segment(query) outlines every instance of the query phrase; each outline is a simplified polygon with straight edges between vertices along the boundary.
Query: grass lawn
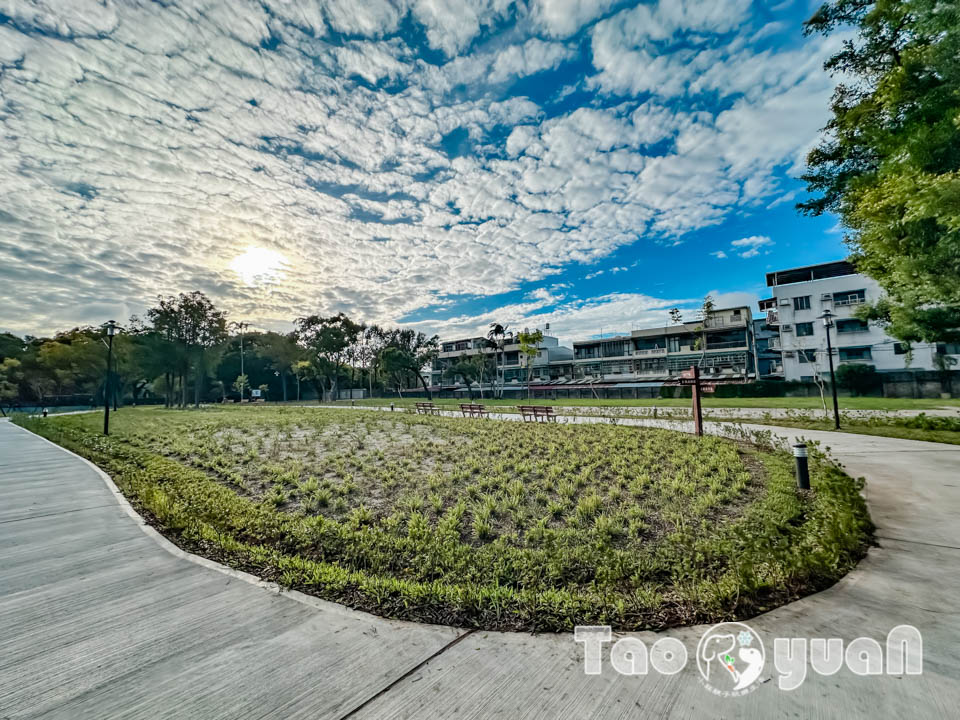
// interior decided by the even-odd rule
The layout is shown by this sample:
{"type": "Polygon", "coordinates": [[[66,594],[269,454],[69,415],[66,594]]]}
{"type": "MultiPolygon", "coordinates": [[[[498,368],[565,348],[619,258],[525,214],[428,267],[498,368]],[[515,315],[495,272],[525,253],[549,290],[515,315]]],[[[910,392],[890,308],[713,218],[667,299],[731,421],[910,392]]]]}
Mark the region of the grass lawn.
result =
{"type": "MultiPolygon", "coordinates": [[[[508,410],[514,410],[518,404],[554,405],[560,407],[675,407],[690,408],[690,398],[622,399],[555,399],[535,398],[530,400],[522,399],[493,399],[476,397],[473,402],[494,406],[503,406],[508,410]]],[[[841,410],[929,410],[943,407],[960,408],[960,399],[922,399],[867,397],[840,397],[839,402],[841,410]]],[[[779,408],[816,410],[822,407],[820,397],[715,398],[706,393],[703,404],[704,408],[779,408]]],[[[426,398],[373,398],[354,401],[358,405],[388,405],[392,402],[397,406],[412,406],[417,402],[423,402],[426,398]]],[[[460,402],[471,402],[465,397],[461,399],[435,399],[435,404],[457,409],[460,402]]],[[[339,401],[328,404],[349,405],[351,401],[339,401]]]]}
{"type": "MultiPolygon", "coordinates": [[[[914,417],[887,417],[865,418],[855,417],[841,413],[841,432],[871,435],[950,444],[960,444],[960,418],[927,416],[922,414],[914,417]]],[[[784,416],[772,417],[768,416],[745,419],[741,418],[730,418],[734,422],[740,422],[806,429],[829,431],[835,430],[832,415],[828,418],[823,418],[822,413],[812,413],[796,412],[784,416]]],[[[725,420],[721,417],[714,417],[710,420],[725,420]]]]}
{"type": "Polygon", "coordinates": [[[577,624],[611,624],[622,629],[654,628],[747,617],[834,583],[862,557],[872,531],[858,483],[818,456],[812,462],[813,491],[803,496],[794,489],[792,460],[784,453],[719,438],[610,425],[533,424],[371,412],[247,406],[185,411],[127,408],[113,415],[109,439],[98,434],[99,414],[15,420],[99,464],[148,519],[181,546],[287,586],[385,616],[489,629],[567,631],[577,624]]]}

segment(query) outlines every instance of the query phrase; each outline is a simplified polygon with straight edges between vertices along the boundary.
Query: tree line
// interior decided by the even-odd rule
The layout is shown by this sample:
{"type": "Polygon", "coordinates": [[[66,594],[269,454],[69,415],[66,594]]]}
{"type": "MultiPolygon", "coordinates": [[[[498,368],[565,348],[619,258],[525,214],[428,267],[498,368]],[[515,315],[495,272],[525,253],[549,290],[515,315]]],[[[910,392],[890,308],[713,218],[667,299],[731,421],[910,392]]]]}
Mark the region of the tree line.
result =
{"type": "Polygon", "coordinates": [[[9,333],[0,333],[0,406],[59,404],[162,402],[166,407],[184,407],[229,399],[250,398],[252,389],[272,400],[293,400],[315,393],[318,399],[336,399],[342,389],[365,388],[370,393],[419,387],[431,394],[423,372],[439,352],[438,338],[409,328],[388,328],[354,321],[341,312],[332,316],[312,315],[295,319],[293,332],[248,331],[242,323],[233,322],[200,291],[159,298],[143,317],[133,316],[113,339],[113,361],[108,375],[105,325],[78,327],[46,337],[19,337],[9,333]]]}

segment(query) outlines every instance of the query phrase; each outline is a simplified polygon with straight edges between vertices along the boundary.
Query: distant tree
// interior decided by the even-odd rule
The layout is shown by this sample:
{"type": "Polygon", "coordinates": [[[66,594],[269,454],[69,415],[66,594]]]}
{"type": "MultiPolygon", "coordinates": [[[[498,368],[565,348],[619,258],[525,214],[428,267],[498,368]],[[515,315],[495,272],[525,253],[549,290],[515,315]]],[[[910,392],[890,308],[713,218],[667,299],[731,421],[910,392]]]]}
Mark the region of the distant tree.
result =
{"type": "Polygon", "coordinates": [[[683,323],[682,314],[679,308],[674,307],[669,312],[669,318],[672,325],[679,325],[683,323]]]}
{"type": "Polygon", "coordinates": [[[693,331],[700,334],[694,339],[693,350],[701,350],[701,357],[699,363],[701,367],[705,358],[707,346],[707,340],[706,331],[709,326],[711,314],[714,312],[714,302],[712,296],[708,294],[704,298],[698,311],[698,324],[693,331]]]}
{"type": "Polygon", "coordinates": [[[200,291],[158,299],[158,305],[146,312],[155,330],[176,350],[169,359],[170,365],[179,376],[181,393],[180,406],[187,407],[187,377],[193,370],[195,404],[199,408],[202,382],[213,369],[217,353],[213,352],[227,337],[225,313],[216,309],[212,302],[200,291]]]}
{"type": "Polygon", "coordinates": [[[280,374],[283,401],[287,401],[287,377],[294,373],[293,367],[304,357],[304,351],[297,343],[294,334],[282,334],[274,332],[266,332],[255,338],[254,344],[259,354],[268,359],[270,367],[280,374]]]}
{"type": "Polygon", "coordinates": [[[882,323],[888,333],[906,342],[960,342],[960,83],[960,3],[937,0],[833,0],[822,5],[804,27],[807,34],[857,31],[824,66],[844,79],[834,92],[831,104],[832,115],[820,144],[808,154],[805,181],[813,197],[797,206],[801,211],[814,215],[837,213],[848,232],[845,240],[853,251],[852,260],[858,269],[876,279],[887,293],[887,299],[861,311],[860,317],[882,323]]]}
{"type": "Polygon", "coordinates": [[[249,377],[245,374],[240,374],[235,380],[232,384],[232,388],[234,391],[242,393],[244,388],[249,386],[249,377]]]}
{"type": "Polygon", "coordinates": [[[503,392],[498,388],[502,388],[501,377],[501,370],[503,350],[509,326],[494,322],[490,324],[487,335],[488,345],[494,349],[495,365],[495,378],[493,386],[494,397],[498,397],[503,392]]]}
{"type": "Polygon", "coordinates": [[[0,361],[0,414],[6,415],[3,409],[4,405],[8,405],[19,396],[19,383],[22,378],[21,363],[19,360],[12,357],[8,357],[0,361]]]}
{"type": "Polygon", "coordinates": [[[27,346],[24,340],[10,333],[0,333],[0,363],[7,358],[19,358],[26,350],[27,346]]]}
{"type": "Polygon", "coordinates": [[[313,366],[315,381],[318,385],[318,396],[321,401],[325,395],[336,400],[341,372],[351,357],[350,349],[362,331],[362,326],[349,319],[345,314],[340,313],[335,316],[327,317],[316,315],[300,318],[295,321],[295,335],[298,345],[306,351],[307,358],[313,366]],[[328,387],[323,387],[322,379],[327,379],[328,387]]]}
{"type": "Polygon", "coordinates": [[[519,352],[525,359],[527,394],[528,400],[530,395],[530,365],[538,353],[538,349],[543,340],[543,332],[539,330],[531,332],[526,330],[517,334],[517,340],[519,344],[519,352]]]}
{"type": "Polygon", "coordinates": [[[428,397],[432,401],[432,393],[424,378],[423,369],[435,359],[439,351],[439,339],[436,335],[429,337],[423,333],[408,329],[397,329],[388,332],[388,340],[387,345],[381,354],[381,362],[386,372],[396,378],[407,372],[416,377],[421,384],[428,397]]]}
{"type": "Polygon", "coordinates": [[[855,396],[864,395],[879,388],[882,382],[879,374],[873,365],[853,364],[842,364],[836,370],[836,381],[838,386],[846,388],[855,396]]]}

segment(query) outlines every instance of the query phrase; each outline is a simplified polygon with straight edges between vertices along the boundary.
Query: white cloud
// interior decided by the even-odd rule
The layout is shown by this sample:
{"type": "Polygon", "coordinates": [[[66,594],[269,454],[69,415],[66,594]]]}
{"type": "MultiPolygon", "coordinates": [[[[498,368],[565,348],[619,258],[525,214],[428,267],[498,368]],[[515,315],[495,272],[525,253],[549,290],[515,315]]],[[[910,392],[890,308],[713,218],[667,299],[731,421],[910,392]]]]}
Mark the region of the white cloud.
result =
{"type": "MultiPolygon", "coordinates": [[[[504,94],[515,79],[562,66],[579,48],[568,36],[617,9],[611,2],[540,2],[511,26],[508,2],[291,2],[250,0],[129,4],[16,0],[4,11],[16,21],[0,26],[0,93],[6,102],[0,120],[0,305],[9,330],[39,332],[97,320],[100,313],[140,312],[158,294],[199,288],[236,316],[281,329],[302,312],[344,312],[386,324],[428,306],[448,305],[459,295],[493,297],[529,283],[549,283],[566,268],[596,263],[625,245],[657,239],[668,242],[784,195],[778,183],[815,138],[832,86],[818,65],[832,46],[816,39],[790,51],[754,50],[742,2],[663,3],[620,11],[587,31],[597,72],[592,82],[573,65],[566,85],[593,98],[571,111],[504,94]],[[230,269],[230,262],[248,246],[278,253],[289,260],[283,279],[248,288],[230,269]],[[421,24],[430,45],[451,59],[420,58],[398,30],[410,20],[421,24]],[[722,113],[687,99],[715,92],[726,98],[722,113]],[[467,152],[450,152],[441,142],[460,135],[467,152]]],[[[605,311],[634,323],[628,295],[567,306],[571,327],[585,328],[605,311]]],[[[734,246],[742,257],[770,246],[734,246]]],[[[510,311],[525,319],[543,306],[510,311]]]]}
{"type": "Polygon", "coordinates": [[[763,236],[749,236],[751,237],[742,238],[731,242],[731,247],[740,249],[738,254],[742,258],[749,258],[754,257],[760,254],[761,249],[775,244],[769,237],[763,236]]]}
{"type": "Polygon", "coordinates": [[[728,257],[725,251],[721,250],[717,250],[717,251],[712,252],[709,254],[719,259],[724,259],[728,257]]]}

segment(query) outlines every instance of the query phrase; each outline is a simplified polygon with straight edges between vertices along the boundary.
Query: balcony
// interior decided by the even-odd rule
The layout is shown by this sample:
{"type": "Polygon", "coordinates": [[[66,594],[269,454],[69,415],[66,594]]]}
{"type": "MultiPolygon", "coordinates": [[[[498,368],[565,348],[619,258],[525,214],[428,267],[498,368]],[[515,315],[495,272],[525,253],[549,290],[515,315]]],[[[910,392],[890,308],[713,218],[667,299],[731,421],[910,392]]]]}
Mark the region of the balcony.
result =
{"type": "Polygon", "coordinates": [[[781,340],[780,337],[773,337],[768,339],[768,350],[782,350],[781,340]]]}
{"type": "Polygon", "coordinates": [[[642,349],[634,350],[632,354],[639,357],[665,357],[667,354],[667,348],[653,348],[651,349],[642,349]]]}
{"type": "Polygon", "coordinates": [[[766,324],[768,325],[775,326],[779,325],[779,320],[778,311],[774,310],[768,310],[766,317],[766,324]]]}

